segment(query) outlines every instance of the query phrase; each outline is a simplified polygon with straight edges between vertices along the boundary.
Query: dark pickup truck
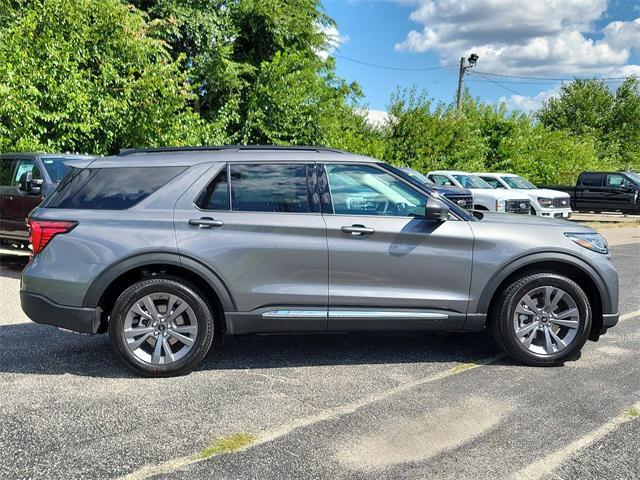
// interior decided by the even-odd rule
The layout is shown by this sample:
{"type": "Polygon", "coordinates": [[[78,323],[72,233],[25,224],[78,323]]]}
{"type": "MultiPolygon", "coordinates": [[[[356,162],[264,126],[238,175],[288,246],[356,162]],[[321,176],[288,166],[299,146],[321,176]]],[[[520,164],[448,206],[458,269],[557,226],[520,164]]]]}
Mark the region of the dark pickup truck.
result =
{"type": "Polygon", "coordinates": [[[75,160],[87,160],[93,158],[88,156],[64,154],[24,153],[7,153],[0,155],[0,246],[6,246],[23,249],[28,248],[28,233],[25,220],[31,210],[41,203],[43,198],[54,191],[67,170],[64,161],[75,160]]]}
{"type": "Polygon", "coordinates": [[[557,190],[564,191],[570,194],[571,200],[571,206],[574,211],[591,211],[595,212],[608,211],[618,211],[626,213],[635,213],[640,214],[640,175],[632,172],[583,172],[579,176],[575,187],[565,187],[559,186],[547,187],[557,190]]]}

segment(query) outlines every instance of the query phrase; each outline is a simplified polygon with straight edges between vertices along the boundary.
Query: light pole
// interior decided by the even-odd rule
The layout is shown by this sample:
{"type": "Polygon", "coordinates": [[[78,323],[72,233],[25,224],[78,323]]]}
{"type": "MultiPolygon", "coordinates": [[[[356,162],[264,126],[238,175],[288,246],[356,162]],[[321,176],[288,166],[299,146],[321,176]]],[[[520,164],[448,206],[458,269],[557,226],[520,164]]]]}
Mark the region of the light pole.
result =
{"type": "Polygon", "coordinates": [[[465,59],[463,56],[460,61],[460,66],[458,84],[456,104],[458,111],[461,107],[462,97],[464,86],[464,77],[466,70],[475,66],[477,61],[479,57],[476,53],[472,53],[467,60],[468,64],[465,63],[465,59]]]}

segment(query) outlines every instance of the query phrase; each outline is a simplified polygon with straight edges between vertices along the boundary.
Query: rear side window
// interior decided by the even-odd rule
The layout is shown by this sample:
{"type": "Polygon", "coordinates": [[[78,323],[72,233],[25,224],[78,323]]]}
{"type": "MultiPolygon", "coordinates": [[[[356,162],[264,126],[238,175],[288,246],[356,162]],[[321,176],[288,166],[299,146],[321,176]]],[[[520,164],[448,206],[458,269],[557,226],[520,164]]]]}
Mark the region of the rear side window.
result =
{"type": "Polygon", "coordinates": [[[172,179],[184,171],[186,167],[120,167],[116,168],[98,168],[72,169],[60,185],[57,192],[42,203],[44,208],[84,209],[122,210],[132,207],[156,191],[172,179]]]}
{"type": "Polygon", "coordinates": [[[596,173],[585,173],[580,176],[580,184],[586,186],[602,186],[603,182],[603,175],[596,173]]]}
{"type": "Polygon", "coordinates": [[[311,205],[313,204],[309,190],[307,176],[311,175],[313,167],[309,167],[305,164],[244,164],[230,166],[231,178],[231,208],[235,211],[270,212],[307,213],[312,211],[311,205]]]}
{"type": "Polygon", "coordinates": [[[0,187],[6,187],[11,185],[11,183],[13,168],[15,165],[15,160],[11,159],[0,159],[0,187]]]}

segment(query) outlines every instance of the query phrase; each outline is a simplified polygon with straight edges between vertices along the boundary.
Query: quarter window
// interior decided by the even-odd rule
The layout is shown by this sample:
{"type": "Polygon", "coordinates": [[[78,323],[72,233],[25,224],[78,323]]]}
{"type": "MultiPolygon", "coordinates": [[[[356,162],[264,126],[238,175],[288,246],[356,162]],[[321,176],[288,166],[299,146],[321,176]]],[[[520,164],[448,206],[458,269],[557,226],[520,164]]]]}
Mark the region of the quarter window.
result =
{"type": "Polygon", "coordinates": [[[196,205],[201,209],[206,210],[230,210],[229,188],[227,174],[227,168],[225,167],[206,188],[200,195],[196,201],[196,205]]]}
{"type": "Polygon", "coordinates": [[[313,204],[308,185],[308,176],[314,168],[305,164],[243,164],[231,166],[231,208],[235,211],[270,212],[297,213],[308,213],[312,211],[311,205],[313,204]]]}
{"type": "Polygon", "coordinates": [[[328,180],[335,214],[352,215],[411,216],[414,211],[426,203],[426,198],[396,177],[377,168],[366,165],[327,165],[328,180]]]}

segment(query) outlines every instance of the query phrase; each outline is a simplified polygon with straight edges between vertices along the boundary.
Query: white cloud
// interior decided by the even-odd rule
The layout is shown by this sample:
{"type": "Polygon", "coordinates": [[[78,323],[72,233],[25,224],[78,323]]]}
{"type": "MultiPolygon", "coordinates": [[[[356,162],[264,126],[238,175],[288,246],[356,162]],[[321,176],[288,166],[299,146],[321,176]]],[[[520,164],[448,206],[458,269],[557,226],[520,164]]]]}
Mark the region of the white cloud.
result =
{"type": "Polygon", "coordinates": [[[349,36],[345,35],[341,35],[338,29],[335,25],[319,25],[319,31],[325,34],[327,40],[326,47],[320,51],[316,52],[321,59],[325,60],[341,45],[350,41],[349,36]]]}
{"type": "Polygon", "coordinates": [[[366,120],[368,124],[374,127],[382,127],[386,126],[389,121],[389,115],[387,111],[379,110],[374,110],[370,109],[366,111],[366,120]]]}
{"type": "Polygon", "coordinates": [[[539,109],[545,101],[559,96],[560,91],[560,87],[555,87],[547,91],[543,91],[534,96],[512,95],[508,97],[500,97],[499,102],[507,104],[507,108],[520,110],[526,112],[531,112],[539,109]]]}
{"type": "Polygon", "coordinates": [[[461,56],[466,56],[473,52],[479,55],[478,69],[487,72],[536,75],[595,75],[610,74],[632,66],[628,65],[632,49],[640,49],[640,18],[634,21],[613,21],[602,30],[601,38],[595,40],[589,37],[594,33],[594,22],[606,14],[607,0],[471,0],[404,0],[415,6],[410,18],[424,28],[408,32],[405,40],[396,45],[396,49],[418,53],[432,51],[439,55],[443,64],[456,64],[461,56]]]}

